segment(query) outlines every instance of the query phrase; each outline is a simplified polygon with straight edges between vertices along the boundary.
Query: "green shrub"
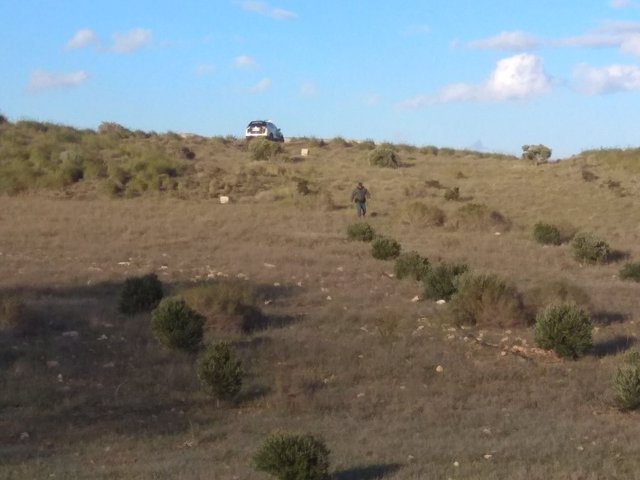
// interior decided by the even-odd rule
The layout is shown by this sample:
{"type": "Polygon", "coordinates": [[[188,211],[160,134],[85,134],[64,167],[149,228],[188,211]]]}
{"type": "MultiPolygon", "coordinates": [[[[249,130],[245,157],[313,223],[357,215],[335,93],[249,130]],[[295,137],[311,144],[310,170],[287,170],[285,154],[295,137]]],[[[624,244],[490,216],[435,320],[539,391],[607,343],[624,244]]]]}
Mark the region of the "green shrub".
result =
{"type": "Polygon", "coordinates": [[[618,368],[613,379],[614,399],[619,408],[623,410],[633,410],[640,407],[640,352],[634,350],[629,352],[624,356],[623,363],[618,368]]]}
{"type": "Polygon", "coordinates": [[[180,292],[180,296],[193,308],[202,313],[210,311],[217,313],[232,314],[237,312],[241,305],[254,303],[256,299],[256,293],[254,289],[247,281],[235,280],[219,280],[189,288],[180,292]]]}
{"type": "Polygon", "coordinates": [[[524,307],[521,296],[516,288],[494,274],[486,275],[474,275],[470,273],[465,273],[459,277],[457,284],[457,291],[452,297],[450,307],[455,323],[462,325],[499,326],[503,327],[516,325],[525,323],[524,307]]]}
{"type": "Polygon", "coordinates": [[[574,238],[572,244],[573,256],[579,261],[583,261],[590,264],[605,263],[610,255],[610,246],[603,240],[590,233],[579,233],[574,238]]]}
{"type": "Polygon", "coordinates": [[[444,195],[444,199],[450,201],[458,201],[460,198],[460,194],[459,187],[452,187],[454,188],[449,188],[445,191],[444,195]]]}
{"type": "Polygon", "coordinates": [[[414,201],[405,205],[402,210],[400,217],[402,222],[412,225],[423,226],[440,226],[444,224],[446,217],[445,212],[438,207],[433,205],[429,205],[419,201],[414,201]]]}
{"type": "Polygon", "coordinates": [[[349,225],[347,228],[347,234],[349,239],[353,240],[357,240],[366,242],[370,242],[374,239],[375,235],[374,229],[366,222],[360,222],[349,225]]]}
{"type": "Polygon", "coordinates": [[[269,436],[254,457],[254,464],[256,469],[271,475],[279,480],[323,480],[328,478],[329,462],[330,453],[323,440],[310,435],[298,435],[282,433],[276,433],[269,436]]]}
{"type": "Polygon", "coordinates": [[[378,237],[372,241],[372,256],[377,259],[382,260],[394,259],[398,257],[401,251],[401,247],[399,243],[395,240],[387,237],[378,237]]]}
{"type": "Polygon", "coordinates": [[[240,391],[242,384],[243,371],[241,361],[237,359],[229,344],[225,342],[222,342],[208,346],[198,359],[197,364],[197,375],[204,389],[210,394],[221,400],[231,400],[236,397],[240,391]]]}
{"type": "Polygon", "coordinates": [[[457,290],[458,278],[469,269],[466,264],[454,264],[442,263],[430,269],[423,278],[424,288],[424,297],[427,299],[438,300],[443,299],[448,301],[457,290]]]}
{"type": "Polygon", "coordinates": [[[175,297],[170,297],[162,300],[156,309],[152,311],[151,318],[151,328],[154,335],[158,342],[164,346],[171,349],[179,349],[187,351],[194,351],[198,349],[201,343],[203,335],[203,331],[204,317],[194,310],[193,311],[183,299],[175,297]]]}
{"type": "Polygon", "coordinates": [[[409,278],[420,281],[423,279],[429,270],[430,266],[428,259],[423,257],[413,250],[412,252],[401,253],[396,260],[394,269],[395,275],[398,279],[409,278]]]}
{"type": "Polygon", "coordinates": [[[565,280],[560,279],[556,280],[547,280],[542,282],[540,286],[534,288],[529,291],[526,296],[527,303],[540,308],[550,304],[571,304],[580,305],[588,311],[591,304],[591,300],[588,294],[584,289],[565,280]]]}
{"type": "Polygon", "coordinates": [[[391,168],[398,168],[400,164],[399,158],[395,150],[391,146],[385,145],[381,145],[372,150],[368,154],[368,160],[370,165],[373,166],[391,168]]]}
{"type": "Polygon", "coordinates": [[[273,159],[284,151],[283,147],[280,143],[271,141],[263,138],[258,138],[250,141],[249,145],[249,149],[252,159],[258,161],[264,161],[273,159]]]}
{"type": "Polygon", "coordinates": [[[163,297],[163,292],[162,285],[158,278],[154,273],[139,277],[130,277],[126,279],[120,294],[119,308],[122,313],[129,314],[133,314],[141,312],[149,311],[155,308],[163,297]]]}
{"type": "Polygon", "coordinates": [[[534,338],[537,345],[544,349],[553,350],[562,357],[575,359],[585,354],[592,346],[592,323],[587,313],[579,307],[569,304],[553,304],[548,306],[537,315],[534,331],[534,338]]]}
{"type": "Polygon", "coordinates": [[[620,278],[626,280],[632,280],[640,283],[640,262],[631,262],[633,263],[628,263],[624,265],[624,266],[620,271],[620,278]]]}
{"type": "Polygon", "coordinates": [[[562,243],[562,239],[560,231],[556,226],[549,224],[539,222],[534,225],[533,232],[534,239],[539,243],[546,245],[559,245],[562,243]]]}

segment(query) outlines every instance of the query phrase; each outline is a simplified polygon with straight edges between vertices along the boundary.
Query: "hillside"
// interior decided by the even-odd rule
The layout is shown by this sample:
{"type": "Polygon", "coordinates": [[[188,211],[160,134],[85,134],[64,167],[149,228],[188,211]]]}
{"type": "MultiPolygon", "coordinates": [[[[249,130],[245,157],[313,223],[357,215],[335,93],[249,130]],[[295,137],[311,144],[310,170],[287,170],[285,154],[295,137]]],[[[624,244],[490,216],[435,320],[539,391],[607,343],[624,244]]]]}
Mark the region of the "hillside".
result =
{"type": "Polygon", "coordinates": [[[294,139],[265,154],[243,140],[135,132],[107,123],[97,132],[34,122],[0,124],[0,347],[0,478],[170,479],[262,479],[250,460],[267,436],[276,429],[322,436],[330,450],[333,480],[441,478],[470,479],[629,479],[638,477],[637,413],[620,411],[613,402],[612,379],[625,354],[637,347],[640,284],[619,278],[623,265],[640,260],[638,150],[590,151],[560,162],[536,165],[512,157],[434,147],[385,146],[336,140],[294,139]],[[434,266],[444,263],[465,263],[473,274],[496,275],[515,288],[522,299],[521,319],[487,317],[477,325],[461,324],[452,312],[452,301],[442,305],[424,297],[423,283],[394,276],[394,261],[373,259],[369,243],[348,240],[347,227],[358,220],[348,198],[357,180],[372,191],[367,221],[377,233],[398,240],[404,252],[416,251],[434,266]],[[156,273],[167,295],[179,294],[206,318],[205,341],[229,340],[246,370],[241,391],[234,402],[216,402],[200,388],[193,354],[163,349],[151,333],[149,313],[125,315],[117,309],[125,278],[156,273]],[[534,348],[533,317],[549,303],[571,299],[586,310],[593,324],[593,348],[576,361],[534,348]],[[575,260],[570,238],[587,231],[609,243],[611,251],[604,263],[590,264],[575,260]],[[540,245],[532,235],[535,223],[559,226],[561,245],[540,245]],[[394,150],[400,168],[371,166],[370,154],[382,148],[394,150]],[[250,317],[225,308],[221,299],[251,304],[250,317]]]}

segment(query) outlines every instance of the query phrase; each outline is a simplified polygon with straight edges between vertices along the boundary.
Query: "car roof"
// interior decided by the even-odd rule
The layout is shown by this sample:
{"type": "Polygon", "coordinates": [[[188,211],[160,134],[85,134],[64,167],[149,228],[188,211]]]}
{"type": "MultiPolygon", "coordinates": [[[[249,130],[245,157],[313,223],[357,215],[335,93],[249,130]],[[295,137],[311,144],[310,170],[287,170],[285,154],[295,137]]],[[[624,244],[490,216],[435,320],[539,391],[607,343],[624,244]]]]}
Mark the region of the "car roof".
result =
{"type": "Polygon", "coordinates": [[[263,126],[270,122],[268,122],[263,120],[254,120],[249,123],[249,126],[253,126],[255,125],[259,126],[263,126]]]}

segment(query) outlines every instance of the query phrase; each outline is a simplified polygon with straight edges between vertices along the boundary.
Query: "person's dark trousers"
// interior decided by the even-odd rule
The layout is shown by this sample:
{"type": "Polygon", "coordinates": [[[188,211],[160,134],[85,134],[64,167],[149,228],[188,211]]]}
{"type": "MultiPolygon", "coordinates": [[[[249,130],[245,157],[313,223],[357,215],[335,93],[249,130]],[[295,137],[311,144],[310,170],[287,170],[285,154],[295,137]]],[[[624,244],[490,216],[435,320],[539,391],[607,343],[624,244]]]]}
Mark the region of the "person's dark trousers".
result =
{"type": "Polygon", "coordinates": [[[358,217],[364,216],[362,217],[366,216],[366,206],[365,202],[355,202],[356,206],[357,214],[358,217]]]}

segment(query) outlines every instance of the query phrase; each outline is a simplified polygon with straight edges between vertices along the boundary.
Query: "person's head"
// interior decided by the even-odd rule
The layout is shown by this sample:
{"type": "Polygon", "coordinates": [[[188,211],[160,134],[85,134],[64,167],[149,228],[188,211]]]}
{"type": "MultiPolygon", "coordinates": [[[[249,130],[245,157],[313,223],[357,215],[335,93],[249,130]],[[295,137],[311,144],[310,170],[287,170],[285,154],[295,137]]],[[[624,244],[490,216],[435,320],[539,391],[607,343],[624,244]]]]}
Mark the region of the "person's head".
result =
{"type": "Polygon", "coordinates": [[[362,182],[358,182],[357,185],[358,188],[363,188],[363,184],[362,182]]]}

